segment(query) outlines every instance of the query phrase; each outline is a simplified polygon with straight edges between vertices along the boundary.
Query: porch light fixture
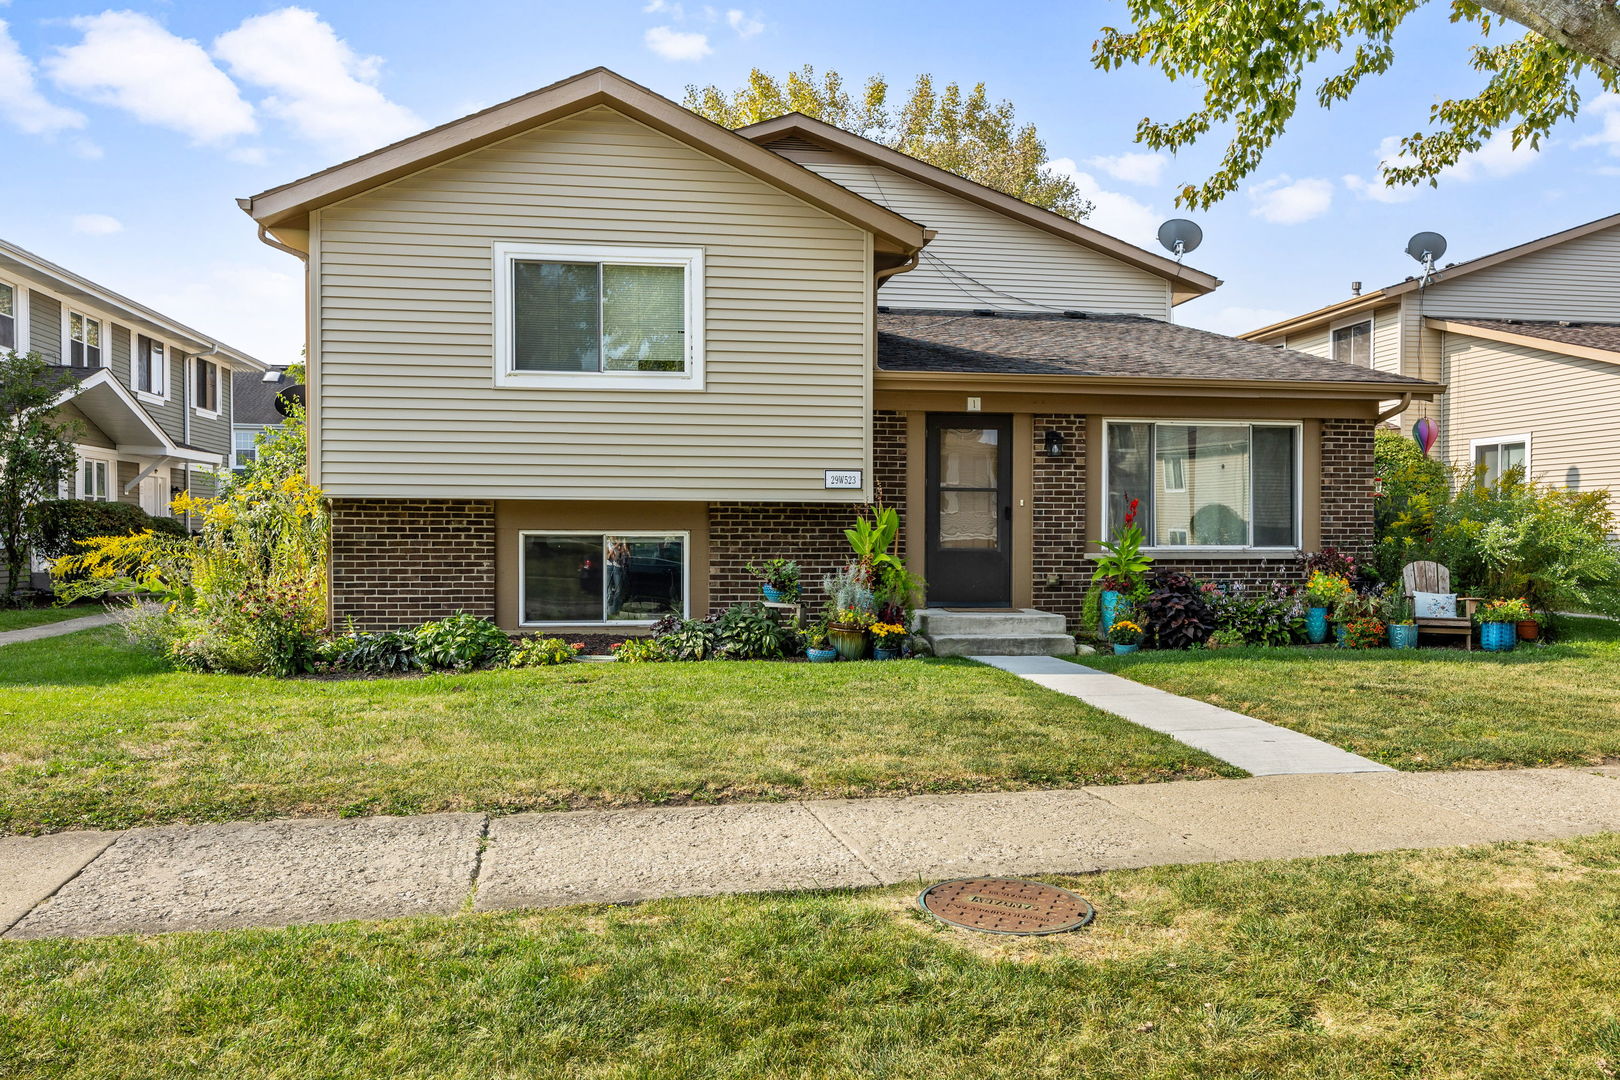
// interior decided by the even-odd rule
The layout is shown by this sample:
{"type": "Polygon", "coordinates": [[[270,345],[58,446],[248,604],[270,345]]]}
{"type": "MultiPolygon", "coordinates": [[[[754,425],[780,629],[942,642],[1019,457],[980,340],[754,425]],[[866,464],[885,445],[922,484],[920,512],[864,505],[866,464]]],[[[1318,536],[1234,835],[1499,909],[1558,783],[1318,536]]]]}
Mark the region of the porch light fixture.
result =
{"type": "Polygon", "coordinates": [[[1063,456],[1065,447],[1063,434],[1055,429],[1050,429],[1045,432],[1045,456],[1054,460],[1063,456]]]}

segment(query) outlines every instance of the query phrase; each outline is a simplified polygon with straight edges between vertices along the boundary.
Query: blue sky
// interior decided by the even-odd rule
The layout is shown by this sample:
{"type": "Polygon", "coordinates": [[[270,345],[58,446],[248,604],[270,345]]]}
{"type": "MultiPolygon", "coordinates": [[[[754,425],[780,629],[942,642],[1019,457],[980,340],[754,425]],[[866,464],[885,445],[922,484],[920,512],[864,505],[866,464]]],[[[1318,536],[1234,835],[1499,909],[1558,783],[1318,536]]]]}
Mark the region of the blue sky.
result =
{"type": "MultiPolygon", "coordinates": [[[[1145,245],[1158,222],[1171,215],[1174,184],[1201,178],[1222,147],[1215,139],[1173,160],[1133,145],[1134,124],[1144,115],[1169,118],[1196,101],[1196,89],[1145,70],[1097,73],[1087,59],[1099,26],[1124,22],[1123,8],[1107,3],[933,4],[820,3],[737,7],[665,0],[604,0],[591,4],[329,0],[303,8],[267,3],[139,3],[115,9],[63,0],[0,0],[0,139],[13,150],[1,178],[0,235],[275,363],[293,359],[303,336],[299,268],[291,258],[261,245],[233,200],[600,63],[676,99],[690,82],[736,85],[754,65],[778,73],[807,62],[857,79],[878,71],[902,87],[923,71],[939,80],[982,81],[1039,126],[1057,167],[1073,170],[1098,207],[1093,224],[1145,245]]],[[[1416,268],[1401,251],[1413,231],[1436,229],[1451,239],[1448,260],[1470,257],[1614,212],[1615,177],[1620,174],[1620,103],[1606,99],[1535,154],[1491,145],[1432,190],[1390,192],[1376,181],[1380,149],[1391,136],[1420,129],[1436,95],[1466,93],[1480,81],[1465,65],[1470,29],[1450,26],[1437,6],[1404,27],[1396,71],[1332,113],[1304,107],[1286,138],[1244,189],[1212,211],[1196,214],[1207,239],[1189,262],[1226,280],[1215,294],[1177,309],[1177,321],[1233,332],[1344,297],[1353,278],[1370,288],[1400,280],[1416,268]]]]}

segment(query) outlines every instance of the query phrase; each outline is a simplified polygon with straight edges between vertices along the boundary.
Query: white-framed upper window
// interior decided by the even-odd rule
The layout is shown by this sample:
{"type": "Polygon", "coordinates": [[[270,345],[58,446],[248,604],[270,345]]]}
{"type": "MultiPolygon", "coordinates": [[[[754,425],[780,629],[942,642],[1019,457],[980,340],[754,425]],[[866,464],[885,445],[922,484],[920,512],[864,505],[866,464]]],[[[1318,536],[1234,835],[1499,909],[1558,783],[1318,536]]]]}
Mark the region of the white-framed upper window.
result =
{"type": "Polygon", "coordinates": [[[220,409],[220,370],[218,364],[200,357],[193,359],[194,389],[193,407],[196,411],[217,416],[220,409]]]}
{"type": "Polygon", "coordinates": [[[76,311],[66,310],[67,340],[66,356],[70,365],[76,367],[98,368],[102,366],[102,324],[100,320],[76,311]]]}
{"type": "Polygon", "coordinates": [[[671,613],[685,617],[689,606],[689,534],[685,532],[597,532],[581,531],[526,531],[519,534],[520,621],[525,626],[576,624],[649,624],[671,613]]]}
{"type": "Polygon", "coordinates": [[[1531,435],[1527,434],[1514,435],[1472,440],[1470,444],[1470,454],[1473,465],[1482,484],[1493,486],[1498,483],[1505,472],[1516,469],[1523,475],[1528,476],[1530,468],[1531,435]]]}
{"type": "Polygon", "coordinates": [[[18,349],[19,343],[20,302],[17,288],[8,282],[0,281],[0,349],[9,352],[18,349]]]}
{"type": "Polygon", "coordinates": [[[111,461],[92,457],[81,457],[78,470],[76,495],[79,499],[90,501],[110,501],[112,497],[113,465],[111,461]]]}
{"type": "Polygon", "coordinates": [[[139,393],[156,398],[165,398],[167,394],[167,355],[165,346],[162,342],[144,335],[136,335],[134,352],[133,389],[139,393]]]}
{"type": "Polygon", "coordinates": [[[1117,536],[1133,501],[1137,502],[1136,519],[1150,548],[1247,549],[1297,549],[1301,543],[1302,472],[1300,423],[1214,420],[1120,420],[1105,421],[1104,505],[1106,535],[1117,536]]]}
{"type": "Polygon", "coordinates": [[[506,386],[702,389],[704,260],[702,248],[560,245],[497,243],[494,247],[496,384],[506,386]]]}
{"type": "Polygon", "coordinates": [[[1333,359],[1365,367],[1372,367],[1373,321],[1369,319],[1332,330],[1333,359]]]}

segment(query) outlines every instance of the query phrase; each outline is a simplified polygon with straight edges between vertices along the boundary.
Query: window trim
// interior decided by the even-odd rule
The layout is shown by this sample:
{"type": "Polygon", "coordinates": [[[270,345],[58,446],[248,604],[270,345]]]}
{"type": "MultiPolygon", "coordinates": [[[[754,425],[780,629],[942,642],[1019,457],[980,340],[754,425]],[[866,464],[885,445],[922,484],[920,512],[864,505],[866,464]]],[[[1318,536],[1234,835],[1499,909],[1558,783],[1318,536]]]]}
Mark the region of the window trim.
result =
{"type": "Polygon", "coordinates": [[[142,333],[131,327],[128,331],[130,338],[130,388],[138,400],[148,403],[162,405],[168,403],[170,396],[172,363],[171,358],[177,350],[166,339],[142,333]],[[140,341],[144,338],[163,348],[162,362],[156,373],[158,377],[156,381],[162,388],[161,392],[140,389],[137,384],[140,359],[140,341]]]}
{"type": "Polygon", "coordinates": [[[75,447],[76,461],[73,480],[73,499],[78,501],[119,502],[117,458],[115,450],[81,447],[75,447]],[[92,462],[103,465],[106,471],[107,481],[106,499],[89,499],[84,489],[84,466],[92,462]]]}
{"type": "Polygon", "coordinates": [[[524,628],[537,627],[601,626],[606,627],[645,627],[654,625],[658,620],[567,620],[529,621],[525,619],[526,595],[525,552],[527,538],[533,536],[614,536],[628,539],[681,537],[683,553],[681,611],[682,619],[691,618],[691,573],[692,561],[691,532],[687,530],[626,530],[579,528],[575,529],[535,529],[518,531],[516,548],[517,612],[517,625],[524,628]]]}
{"type": "MultiPolygon", "coordinates": [[[[1100,520],[1101,539],[1108,539],[1110,524],[1108,519],[1110,503],[1108,448],[1108,427],[1113,424],[1182,425],[1242,427],[1252,430],[1256,427],[1292,428],[1295,433],[1295,453],[1293,495],[1295,544],[1285,546],[1223,545],[1156,545],[1144,542],[1144,553],[1186,555],[1239,553],[1260,555],[1295,554],[1303,550],[1304,536],[1304,421],[1218,418],[1209,419],[1170,417],[1104,417],[1101,442],[1101,489],[1100,520]]],[[[1250,483],[1247,521],[1251,540],[1253,535],[1253,508],[1254,488],[1250,483]]]]}
{"type": "MultiPolygon", "coordinates": [[[[1351,319],[1340,324],[1334,325],[1329,329],[1329,340],[1330,358],[1337,361],[1336,338],[1340,331],[1347,330],[1363,325],[1367,326],[1367,362],[1366,367],[1370,370],[1375,368],[1376,350],[1376,320],[1370,315],[1364,318],[1351,319]]],[[[1360,367],[1352,358],[1347,362],[1360,367]]]]}
{"type": "Polygon", "coordinates": [[[219,419],[222,413],[224,370],[223,365],[200,355],[187,357],[185,366],[187,377],[190,381],[189,391],[192,411],[195,415],[209,419],[219,419]],[[197,385],[196,381],[200,370],[200,364],[212,364],[215,370],[215,406],[212,410],[198,405],[197,385]]]}
{"type": "MultiPolygon", "coordinates": [[[[229,469],[234,472],[246,467],[245,463],[238,457],[239,449],[236,444],[236,436],[241,433],[251,433],[255,441],[263,433],[275,425],[244,425],[232,424],[231,448],[229,469]]],[[[255,444],[255,459],[257,447],[255,444]]]]}
{"type": "Polygon", "coordinates": [[[1531,433],[1524,433],[1474,439],[1470,439],[1468,463],[1470,470],[1478,469],[1479,465],[1477,458],[1478,449],[1482,447],[1509,445],[1522,442],[1524,446],[1524,474],[1527,479],[1531,474],[1533,460],[1532,455],[1533,450],[1531,433]]]}
{"type": "Polygon", "coordinates": [[[60,301],[62,332],[60,366],[72,367],[71,352],[74,340],[71,336],[71,316],[78,315],[83,320],[97,322],[100,331],[98,335],[101,344],[97,346],[100,353],[99,362],[96,366],[83,365],[85,370],[101,370],[111,368],[111,342],[109,338],[111,320],[100,314],[92,314],[90,310],[82,307],[70,307],[66,301],[60,301]]]}
{"type": "Polygon", "coordinates": [[[494,347],[493,377],[496,388],[538,387],[576,389],[653,389],[677,391],[699,391],[704,389],[704,343],[705,250],[701,247],[551,244],[497,242],[493,244],[494,299],[493,312],[494,347]],[[518,371],[513,365],[513,264],[518,261],[543,261],[604,264],[682,266],[685,276],[684,312],[685,316],[686,371],[680,372],[558,372],[518,371]]]}
{"type": "Polygon", "coordinates": [[[27,301],[29,290],[19,280],[8,277],[0,277],[0,283],[13,289],[13,315],[15,322],[14,343],[9,350],[20,356],[27,354],[30,350],[28,307],[27,301]]]}

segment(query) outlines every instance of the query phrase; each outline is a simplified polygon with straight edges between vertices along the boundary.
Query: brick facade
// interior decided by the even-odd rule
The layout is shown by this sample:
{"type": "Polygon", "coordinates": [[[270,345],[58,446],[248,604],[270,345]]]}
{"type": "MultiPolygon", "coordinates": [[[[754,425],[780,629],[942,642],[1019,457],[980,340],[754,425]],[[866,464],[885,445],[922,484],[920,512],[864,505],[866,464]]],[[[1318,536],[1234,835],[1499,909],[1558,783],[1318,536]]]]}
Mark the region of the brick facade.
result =
{"type": "Polygon", "coordinates": [[[1033,445],[1025,450],[1033,455],[1034,484],[1033,561],[1034,604],[1040,609],[1065,615],[1072,626],[1077,622],[1090,569],[1084,560],[1087,501],[1086,471],[1088,450],[1086,416],[1071,414],[1038,415],[1033,418],[1033,445]],[[1045,456],[1046,432],[1056,430],[1064,439],[1064,454],[1057,459],[1045,456]]]}
{"type": "Polygon", "coordinates": [[[339,499],[332,502],[330,575],[332,625],[341,630],[351,621],[360,630],[396,629],[463,611],[491,619],[495,614],[495,503],[485,500],[371,500],[339,499]]]}
{"type": "Polygon", "coordinates": [[[1334,546],[1362,557],[1368,554],[1375,534],[1373,492],[1375,476],[1374,447],[1375,423],[1370,420],[1327,420],[1322,422],[1321,449],[1321,542],[1323,546],[1334,546]]]}

